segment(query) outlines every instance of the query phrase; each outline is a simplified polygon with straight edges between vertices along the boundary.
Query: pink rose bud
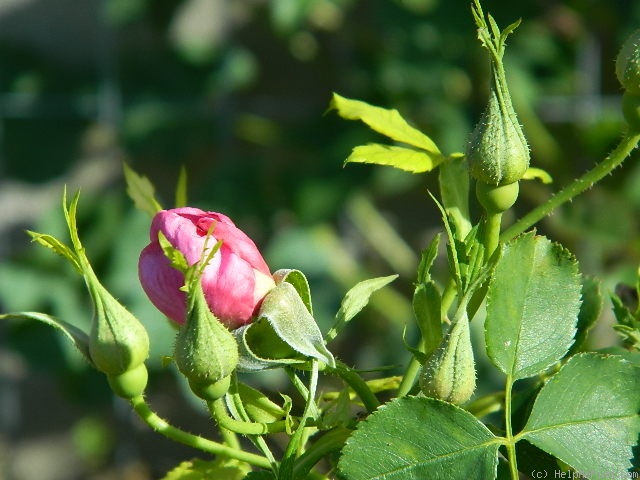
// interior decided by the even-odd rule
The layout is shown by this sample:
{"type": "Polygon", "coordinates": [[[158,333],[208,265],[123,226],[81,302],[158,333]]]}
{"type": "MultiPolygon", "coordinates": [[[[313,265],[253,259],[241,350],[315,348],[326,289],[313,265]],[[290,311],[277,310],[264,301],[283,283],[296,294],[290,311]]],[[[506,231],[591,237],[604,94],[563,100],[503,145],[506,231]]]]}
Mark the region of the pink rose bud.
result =
{"type": "Polygon", "coordinates": [[[213,212],[206,212],[196,208],[186,207],[159,211],[152,221],[150,232],[151,243],[141,251],[139,262],[139,276],[142,286],[152,303],[169,318],[181,324],[185,322],[186,310],[186,294],[180,289],[184,284],[184,274],[173,268],[161,249],[157,233],[162,232],[171,245],[182,253],[191,266],[202,259],[206,241],[207,249],[213,248],[219,240],[223,243],[202,272],[201,280],[206,301],[213,314],[227,327],[234,329],[248,323],[257,312],[264,297],[275,285],[269,269],[253,241],[225,215],[213,212]],[[208,241],[207,235],[211,229],[208,241]]]}

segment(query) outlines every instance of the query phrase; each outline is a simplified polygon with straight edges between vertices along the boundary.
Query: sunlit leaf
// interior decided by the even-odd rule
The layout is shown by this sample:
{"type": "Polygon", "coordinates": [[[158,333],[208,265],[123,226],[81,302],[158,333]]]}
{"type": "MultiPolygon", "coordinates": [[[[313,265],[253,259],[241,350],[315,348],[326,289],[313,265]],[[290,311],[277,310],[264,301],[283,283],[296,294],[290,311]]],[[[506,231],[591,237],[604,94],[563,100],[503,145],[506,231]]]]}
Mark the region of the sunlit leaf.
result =
{"type": "Polygon", "coordinates": [[[138,174],[134,171],[125,163],[123,165],[125,179],[127,186],[127,193],[133,201],[136,208],[153,216],[163,208],[155,198],[155,189],[153,185],[147,177],[138,174]]]}
{"type": "Polygon", "coordinates": [[[580,304],[581,284],[576,261],[571,254],[560,246],[543,237],[528,233],[503,246],[500,256],[489,284],[487,299],[487,311],[485,325],[485,338],[488,355],[492,362],[506,374],[511,375],[514,380],[534,376],[544,371],[564,356],[574,340],[580,304]]]}
{"type": "Polygon", "coordinates": [[[335,109],[341,117],[351,120],[361,120],[374,130],[392,139],[424,150],[434,156],[441,155],[440,151],[434,142],[427,136],[407,123],[397,110],[393,109],[386,109],[379,107],[370,105],[365,102],[346,98],[334,93],[330,105],[329,109],[335,109]]]}
{"type": "Polygon", "coordinates": [[[368,303],[371,295],[376,291],[382,288],[398,277],[398,275],[390,275],[392,276],[379,277],[362,281],[357,284],[347,292],[337,313],[334,325],[326,335],[327,341],[333,340],[349,321],[363,309],[368,303]]]}
{"type": "Polygon", "coordinates": [[[497,455],[500,444],[496,437],[470,413],[451,404],[424,397],[404,397],[388,403],[359,424],[352,436],[348,439],[338,466],[341,477],[347,480],[395,480],[418,479],[443,480],[490,480],[495,478],[498,461],[497,455]]]}
{"type": "Polygon", "coordinates": [[[634,453],[637,449],[640,432],[640,367],[615,356],[605,356],[592,353],[584,353],[572,357],[543,387],[538,395],[528,420],[520,436],[541,449],[557,457],[587,478],[629,478],[634,466],[634,453]]]}
{"type": "Polygon", "coordinates": [[[378,144],[374,143],[355,147],[344,163],[364,163],[391,166],[406,171],[414,173],[421,173],[431,171],[443,161],[444,157],[438,153],[436,155],[422,151],[403,147],[378,144]]]}

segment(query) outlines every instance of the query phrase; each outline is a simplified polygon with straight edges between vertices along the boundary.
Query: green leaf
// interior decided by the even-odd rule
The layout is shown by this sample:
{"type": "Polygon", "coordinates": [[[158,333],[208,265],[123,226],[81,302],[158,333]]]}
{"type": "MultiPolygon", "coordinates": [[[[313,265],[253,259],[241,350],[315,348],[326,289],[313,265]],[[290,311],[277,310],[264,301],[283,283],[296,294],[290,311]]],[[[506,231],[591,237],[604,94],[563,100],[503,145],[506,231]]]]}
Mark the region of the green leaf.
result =
{"type": "Polygon", "coordinates": [[[43,246],[49,248],[72,263],[75,269],[80,273],[82,273],[82,268],[76,254],[66,245],[53,236],[32,231],[26,230],[27,234],[36,242],[43,246]]]}
{"type": "Polygon", "coordinates": [[[469,208],[469,168],[468,163],[463,154],[452,154],[439,166],[439,185],[443,207],[447,213],[451,218],[452,222],[462,238],[466,237],[471,228],[469,208]]]}
{"type": "Polygon", "coordinates": [[[592,353],[575,355],[543,386],[536,400],[527,423],[519,436],[566,463],[583,475],[590,478],[631,478],[632,464],[640,433],[640,368],[616,356],[604,356],[592,353]]]}
{"type": "Polygon", "coordinates": [[[163,208],[155,198],[155,190],[153,185],[148,178],[138,174],[134,171],[125,163],[123,165],[125,179],[127,186],[127,193],[133,201],[136,208],[153,216],[163,208]]]}
{"type": "Polygon", "coordinates": [[[238,342],[240,351],[240,362],[237,368],[241,371],[254,371],[286,364],[303,363],[312,358],[322,361],[331,367],[335,367],[335,360],[325,344],[320,330],[294,286],[287,282],[282,282],[269,292],[263,301],[258,316],[258,320],[247,326],[232,331],[238,342]]]}
{"type": "Polygon", "coordinates": [[[444,158],[441,154],[432,154],[410,148],[373,143],[354,147],[351,153],[344,163],[359,163],[383,165],[390,166],[413,173],[424,173],[432,170],[440,164],[444,158]]]}
{"type": "Polygon", "coordinates": [[[64,321],[43,313],[35,312],[16,312],[12,313],[0,314],[0,319],[16,318],[17,319],[35,320],[51,326],[62,332],[77,348],[88,362],[93,364],[89,351],[89,338],[88,334],[75,326],[64,321]]]}
{"type": "Polygon", "coordinates": [[[451,480],[489,480],[495,478],[498,460],[497,455],[500,442],[486,427],[468,412],[448,403],[424,397],[403,397],[386,404],[362,422],[348,440],[338,464],[339,471],[345,480],[405,480],[410,479],[451,480]]]}
{"type": "Polygon", "coordinates": [[[438,252],[441,234],[439,232],[432,240],[428,247],[421,252],[421,257],[417,273],[417,284],[431,281],[430,271],[434,261],[437,256],[438,252]]]}
{"type": "Polygon", "coordinates": [[[514,380],[534,376],[544,371],[564,356],[573,342],[580,305],[581,286],[577,263],[567,250],[543,237],[537,236],[530,232],[503,246],[488,288],[485,333],[487,352],[493,364],[514,380]]]}
{"type": "Polygon", "coordinates": [[[395,109],[386,109],[379,107],[370,105],[361,101],[346,98],[334,93],[328,109],[335,109],[342,118],[353,120],[361,120],[371,128],[376,131],[392,139],[421,149],[431,154],[434,158],[442,154],[434,142],[427,136],[415,128],[409,125],[395,109]]]}
{"type": "Polygon", "coordinates": [[[439,346],[442,340],[442,324],[441,295],[434,281],[429,281],[418,285],[415,289],[412,302],[415,317],[422,336],[424,347],[424,352],[427,356],[439,346]]]}
{"type": "Polygon", "coordinates": [[[192,459],[194,460],[184,461],[164,476],[162,480],[207,480],[211,479],[220,480],[243,480],[252,469],[248,464],[235,460],[226,459],[211,461],[206,461],[199,459],[192,459]]]}
{"type": "Polygon", "coordinates": [[[326,333],[327,342],[333,340],[350,320],[368,304],[371,295],[376,291],[382,288],[398,277],[398,275],[390,275],[392,276],[378,277],[362,281],[357,284],[347,292],[336,315],[335,323],[330,330],[326,333]]]}

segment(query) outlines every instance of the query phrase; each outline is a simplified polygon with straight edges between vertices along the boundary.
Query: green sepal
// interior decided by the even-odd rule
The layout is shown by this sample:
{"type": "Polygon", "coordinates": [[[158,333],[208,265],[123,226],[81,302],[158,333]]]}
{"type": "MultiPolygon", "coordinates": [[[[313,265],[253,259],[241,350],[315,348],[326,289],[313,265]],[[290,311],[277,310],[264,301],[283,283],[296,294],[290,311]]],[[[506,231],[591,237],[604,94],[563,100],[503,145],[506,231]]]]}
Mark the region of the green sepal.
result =
{"type": "Polygon", "coordinates": [[[162,207],[155,197],[155,190],[153,185],[148,178],[138,174],[129,167],[128,163],[123,163],[123,168],[125,180],[127,187],[127,193],[133,201],[136,208],[152,216],[162,210],[162,207]]]}
{"type": "Polygon", "coordinates": [[[238,369],[242,371],[255,371],[290,364],[304,364],[310,359],[316,359],[331,367],[336,365],[332,354],[327,348],[321,333],[315,321],[297,290],[291,283],[284,281],[277,285],[265,296],[255,322],[237,329],[233,333],[238,342],[240,353],[238,369]]]}
{"type": "Polygon", "coordinates": [[[272,276],[276,285],[285,282],[290,283],[295,288],[310,314],[313,315],[312,303],[310,289],[306,276],[301,271],[294,269],[279,269],[272,276]]]}
{"type": "MultiPolygon", "coordinates": [[[[245,384],[237,381],[234,387],[232,387],[239,396],[241,400],[243,408],[247,415],[249,420],[262,423],[272,423],[283,419],[288,416],[288,411],[268,398],[264,393],[245,384]]],[[[233,413],[235,406],[230,404],[232,400],[231,396],[227,396],[226,399],[228,406],[233,413]]]]}

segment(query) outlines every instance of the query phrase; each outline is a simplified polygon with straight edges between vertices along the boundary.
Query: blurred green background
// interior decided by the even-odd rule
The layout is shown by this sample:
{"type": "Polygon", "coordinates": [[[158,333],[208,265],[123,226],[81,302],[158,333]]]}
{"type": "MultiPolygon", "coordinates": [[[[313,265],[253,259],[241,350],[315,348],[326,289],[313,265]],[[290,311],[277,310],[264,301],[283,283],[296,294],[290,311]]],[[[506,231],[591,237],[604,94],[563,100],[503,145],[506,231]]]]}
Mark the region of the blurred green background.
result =
{"type": "MultiPolygon", "coordinates": [[[[487,95],[488,59],[477,43],[468,0],[4,0],[0,6],[0,311],[35,310],[47,312],[86,328],[92,314],[81,281],[61,259],[29,243],[24,228],[65,236],[60,205],[62,186],[81,190],[80,234],[103,281],[147,325],[152,339],[150,400],[159,412],[190,431],[211,434],[207,416],[197,404],[189,405],[171,368],[162,368],[161,356],[170,354],[174,331],[146,300],[137,281],[137,255],[147,242],[149,217],[133,209],[122,180],[122,161],[154,182],[164,206],[171,206],[180,166],[188,168],[190,204],[226,213],[259,244],[273,270],[298,267],[309,277],[319,323],[326,331],[345,291],[358,280],[398,272],[401,278],[384,290],[333,346],[341,359],[362,369],[384,364],[395,368],[408,358],[402,346],[402,327],[411,320],[410,295],[418,254],[439,228],[438,214],[426,191],[437,191],[437,178],[360,165],[341,166],[353,146],[380,139],[365,127],[325,113],[332,92],[398,110],[437,142],[444,153],[462,151],[487,95]]],[[[554,186],[526,183],[514,215],[521,214],[593,165],[615,145],[623,128],[613,61],[621,43],[640,23],[640,2],[629,0],[484,0],[483,5],[502,27],[521,17],[525,20],[510,41],[505,60],[512,94],[532,150],[532,163],[552,173],[554,186]]],[[[171,466],[198,453],[159,438],[133,419],[126,405],[111,397],[103,377],[89,370],[61,337],[47,327],[17,322],[0,324],[0,477],[8,480],[139,479],[160,478],[171,466]]],[[[631,282],[640,258],[640,171],[636,155],[611,177],[544,221],[538,230],[564,243],[578,256],[583,272],[601,277],[607,290],[620,281],[631,282]]],[[[282,377],[273,374],[251,380],[271,390],[281,387],[282,377]]],[[[592,336],[594,346],[610,345],[616,339],[605,327],[592,336]]]]}

